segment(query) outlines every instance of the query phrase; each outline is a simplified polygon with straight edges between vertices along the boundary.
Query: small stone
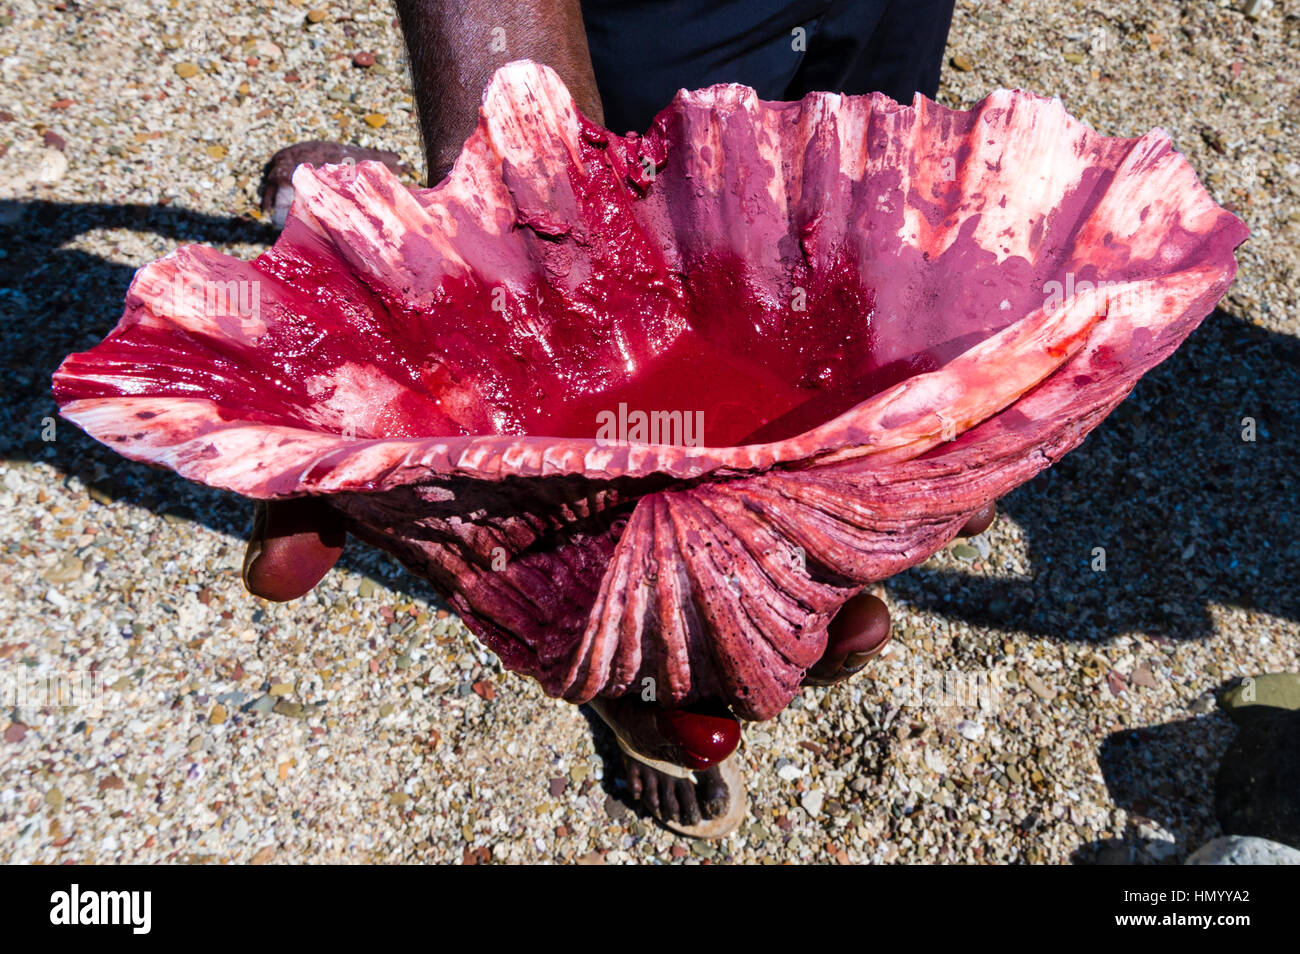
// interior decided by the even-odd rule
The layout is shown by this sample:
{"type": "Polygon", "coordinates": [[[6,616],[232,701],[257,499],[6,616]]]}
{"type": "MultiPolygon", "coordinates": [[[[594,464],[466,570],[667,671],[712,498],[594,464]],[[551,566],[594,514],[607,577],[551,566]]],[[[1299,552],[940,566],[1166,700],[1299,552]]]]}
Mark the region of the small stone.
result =
{"type": "Polygon", "coordinates": [[[1056,697],[1057,693],[1040,680],[1034,673],[1028,671],[1024,673],[1024,680],[1029,689],[1036,695],[1048,702],[1053,701],[1056,697]]]}
{"type": "Polygon", "coordinates": [[[472,691],[486,701],[493,701],[495,698],[495,688],[493,684],[490,680],[482,680],[472,684],[472,691]]]}
{"type": "Polygon", "coordinates": [[[51,130],[46,130],[42,135],[45,146],[62,151],[66,149],[66,141],[61,135],[51,130]]]}
{"type": "Polygon", "coordinates": [[[381,128],[387,123],[387,119],[382,113],[372,112],[364,115],[363,120],[366,124],[376,129],[381,128]]]}
{"type": "Polygon", "coordinates": [[[974,547],[967,544],[963,543],[952,546],[952,554],[964,562],[974,562],[980,555],[978,550],[974,547]]]}
{"type": "Polygon", "coordinates": [[[271,685],[267,695],[274,697],[289,695],[293,688],[291,683],[276,683],[271,685]]]}
{"type": "Polygon", "coordinates": [[[363,577],[358,588],[358,596],[363,599],[367,599],[373,596],[378,586],[370,577],[363,577]]]}
{"type": "Polygon", "coordinates": [[[817,817],[821,812],[824,800],[824,792],[819,789],[814,789],[803,793],[800,797],[800,804],[810,816],[817,817]]]}
{"type": "Polygon", "coordinates": [[[174,70],[177,76],[183,79],[187,80],[194,77],[200,72],[200,68],[196,63],[190,62],[182,62],[174,66],[174,70]]]}
{"type": "Polygon", "coordinates": [[[248,705],[247,711],[263,714],[269,714],[275,709],[275,701],[270,695],[264,695],[248,705]]]}
{"type": "Polygon", "coordinates": [[[226,722],[228,717],[228,710],[224,705],[216,704],[209,713],[208,720],[210,725],[220,725],[226,722]]]}
{"type": "Polygon", "coordinates": [[[1241,8],[1246,17],[1252,20],[1256,20],[1260,18],[1270,11],[1274,5],[1274,0],[1243,0],[1241,8]]]}
{"type": "Polygon", "coordinates": [[[963,72],[968,72],[974,70],[974,64],[972,60],[964,54],[959,53],[953,55],[950,60],[951,65],[956,69],[963,72]]]}
{"type": "Polygon", "coordinates": [[[1130,679],[1133,684],[1149,688],[1158,688],[1158,683],[1151,669],[1144,662],[1135,667],[1130,675],[1130,679]]]}
{"type": "Polygon", "coordinates": [[[70,583],[80,578],[84,569],[83,561],[78,558],[73,554],[67,554],[60,563],[43,574],[43,579],[54,585],[70,583]]]}
{"type": "Polygon", "coordinates": [[[352,59],[353,65],[359,68],[367,68],[375,66],[376,58],[374,52],[364,51],[355,54],[352,59]]]}
{"type": "Polygon", "coordinates": [[[1079,52],[1067,52],[1063,54],[1063,58],[1065,61],[1074,65],[1082,65],[1085,61],[1085,55],[1079,52]]]}
{"type": "Polygon", "coordinates": [[[1006,767],[1006,774],[1011,783],[1018,786],[1022,784],[1023,780],[1022,776],[1016,765],[1009,763],[1006,767]]]}
{"type": "Polygon", "coordinates": [[[571,767],[569,774],[572,781],[575,785],[581,784],[589,774],[590,768],[586,763],[579,763],[571,767]]]}
{"type": "Polygon", "coordinates": [[[394,710],[394,705],[391,703],[383,703],[379,709],[379,714],[382,719],[392,714],[394,710]]]}
{"type": "Polygon", "coordinates": [[[290,718],[301,719],[305,719],[314,711],[314,707],[308,706],[288,701],[287,699],[281,698],[275,704],[273,708],[273,712],[290,718]]]}
{"type": "Polygon", "coordinates": [[[47,806],[56,811],[60,811],[64,805],[65,801],[65,797],[59,788],[55,787],[46,792],[44,797],[44,801],[47,806]]]}
{"type": "Polygon", "coordinates": [[[5,729],[4,738],[4,742],[15,744],[23,741],[27,733],[28,728],[24,723],[14,722],[5,729]]]}
{"type": "Polygon", "coordinates": [[[554,777],[549,780],[549,792],[552,797],[557,798],[564,794],[568,784],[568,780],[562,777],[554,777]]]}
{"type": "Polygon", "coordinates": [[[205,151],[208,156],[215,160],[219,160],[225,158],[227,154],[227,148],[219,144],[215,144],[206,147],[205,151]]]}
{"type": "Polygon", "coordinates": [[[125,786],[123,780],[118,775],[109,775],[99,781],[97,788],[101,792],[112,790],[122,790],[125,786]]]}
{"type": "Polygon", "coordinates": [[[275,856],[275,848],[271,846],[267,846],[258,850],[252,857],[250,861],[251,865],[263,865],[267,864],[273,860],[275,856]]]}
{"type": "Polygon", "coordinates": [[[969,720],[961,720],[956,725],[957,733],[969,741],[977,741],[983,737],[985,729],[982,724],[969,720]]]}
{"type": "Polygon", "coordinates": [[[632,814],[627,806],[619,800],[609,796],[604,803],[604,809],[607,816],[612,820],[616,822],[623,822],[632,814]]]}
{"type": "Polygon", "coordinates": [[[323,22],[327,17],[327,12],[323,9],[313,9],[308,11],[306,17],[308,21],[313,24],[317,24],[323,22]]]}

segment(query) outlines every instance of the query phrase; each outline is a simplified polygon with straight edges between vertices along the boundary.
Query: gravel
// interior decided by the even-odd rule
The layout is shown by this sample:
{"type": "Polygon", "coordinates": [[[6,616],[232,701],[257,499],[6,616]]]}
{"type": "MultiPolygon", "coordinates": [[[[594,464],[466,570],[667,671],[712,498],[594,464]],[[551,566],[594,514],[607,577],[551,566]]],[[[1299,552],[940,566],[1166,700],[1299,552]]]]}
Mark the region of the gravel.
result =
{"type": "Polygon", "coordinates": [[[0,200],[0,262],[7,391],[0,414],[0,671],[7,685],[81,672],[101,705],[62,707],[6,697],[0,716],[0,860],[16,862],[823,862],[1177,862],[1217,835],[1210,780],[1235,730],[1212,696],[1239,677],[1300,669],[1295,421],[1300,417],[1297,123],[1300,119],[1300,19],[1276,6],[1253,21],[1228,3],[1158,1],[1140,11],[1106,3],[958,3],[941,101],[966,107],[999,85],[1059,95],[1071,111],[1108,135],[1166,128],[1217,197],[1252,225],[1239,277],[1223,308],[1075,454],[1004,501],[994,529],[886,583],[898,639],[866,673],[833,690],[806,690],[778,720],[746,729],[751,818],[718,845],[687,844],[623,806],[613,745],[581,712],[502,670],[426,587],[377,554],[354,547],[314,594],[287,606],[258,603],[237,579],[249,511],[242,501],[121,460],[54,418],[48,377],[62,355],[95,343],[116,321],[131,271],[183,242],[202,241],[249,258],[273,238],[255,210],[259,169],[278,147],[314,137],[393,149],[421,168],[394,14],[385,4],[38,3],[18,0],[0,10],[0,200]]]}

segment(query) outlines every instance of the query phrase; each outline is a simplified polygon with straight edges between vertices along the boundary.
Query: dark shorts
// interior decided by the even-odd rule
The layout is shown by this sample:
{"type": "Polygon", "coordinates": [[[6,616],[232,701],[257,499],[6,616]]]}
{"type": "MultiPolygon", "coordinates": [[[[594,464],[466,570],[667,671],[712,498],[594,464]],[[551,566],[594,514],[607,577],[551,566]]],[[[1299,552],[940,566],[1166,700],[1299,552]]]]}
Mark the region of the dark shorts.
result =
{"type": "Polygon", "coordinates": [[[641,0],[581,0],[593,65],[609,129],[643,131],[680,88],[693,89],[727,81],[753,86],[764,100],[794,100],[813,90],[860,94],[879,91],[908,104],[916,91],[932,97],[936,94],[954,0],[641,0]]]}

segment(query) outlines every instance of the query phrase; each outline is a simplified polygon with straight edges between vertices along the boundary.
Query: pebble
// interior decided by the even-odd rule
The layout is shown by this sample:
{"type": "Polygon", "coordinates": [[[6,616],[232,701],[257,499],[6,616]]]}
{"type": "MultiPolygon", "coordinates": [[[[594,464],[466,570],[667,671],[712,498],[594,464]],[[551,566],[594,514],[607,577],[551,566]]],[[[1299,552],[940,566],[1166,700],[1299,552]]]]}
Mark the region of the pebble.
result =
{"type": "Polygon", "coordinates": [[[786,762],[777,769],[777,774],[783,781],[792,782],[797,780],[805,775],[805,771],[795,764],[786,762]]]}
{"type": "Polygon", "coordinates": [[[972,60],[964,54],[959,53],[953,55],[950,59],[951,65],[956,69],[963,72],[971,72],[974,68],[974,64],[972,60]]]}
{"type": "Polygon", "coordinates": [[[1024,672],[1024,679],[1026,686],[1036,695],[1047,702],[1051,702],[1055,699],[1057,695],[1056,691],[1050,688],[1032,672],[1024,672]]]}
{"type": "Polygon", "coordinates": [[[363,121],[369,126],[376,129],[381,128],[386,125],[387,119],[383,114],[375,112],[364,114],[363,121]]]}
{"type": "Polygon", "coordinates": [[[214,725],[220,725],[226,722],[228,715],[228,710],[223,704],[217,704],[211,710],[208,717],[209,724],[214,725]]]}
{"type": "Polygon", "coordinates": [[[74,554],[69,553],[54,567],[44,573],[43,578],[46,582],[57,585],[69,583],[79,579],[84,571],[84,562],[74,554]]]}
{"type": "Polygon", "coordinates": [[[969,720],[960,720],[955,727],[958,734],[969,741],[979,741],[984,735],[985,729],[982,724],[969,720]]]}
{"type": "Polygon", "coordinates": [[[190,62],[183,62],[175,65],[174,70],[177,76],[183,79],[187,80],[194,77],[200,72],[200,68],[196,63],[190,62]]]}
{"type": "Polygon", "coordinates": [[[364,51],[355,54],[352,59],[353,65],[360,68],[366,68],[373,67],[377,61],[374,52],[364,51]]]}
{"type": "Polygon", "coordinates": [[[1144,663],[1135,667],[1130,675],[1130,679],[1133,684],[1153,689],[1158,688],[1158,683],[1150,668],[1144,663]]]}
{"type": "Polygon", "coordinates": [[[310,9],[306,16],[307,21],[313,24],[317,24],[323,22],[327,17],[327,12],[323,9],[310,9]]]}
{"type": "Polygon", "coordinates": [[[819,816],[822,810],[825,794],[823,790],[819,789],[812,789],[801,794],[800,799],[800,803],[804,810],[811,816],[815,817],[819,816]]]}
{"type": "Polygon", "coordinates": [[[263,695],[248,705],[247,711],[262,714],[270,714],[275,708],[275,701],[270,695],[263,695]]]}

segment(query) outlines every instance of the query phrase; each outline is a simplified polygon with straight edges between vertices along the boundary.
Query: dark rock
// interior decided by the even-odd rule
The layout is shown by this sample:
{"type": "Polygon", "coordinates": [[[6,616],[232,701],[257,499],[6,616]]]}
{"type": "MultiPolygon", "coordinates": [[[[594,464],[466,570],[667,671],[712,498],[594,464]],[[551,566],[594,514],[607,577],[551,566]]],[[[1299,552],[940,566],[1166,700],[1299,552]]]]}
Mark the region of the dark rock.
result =
{"type": "Polygon", "coordinates": [[[1253,705],[1240,710],[1234,716],[1242,727],[1222,760],[1216,782],[1215,796],[1216,814],[1226,834],[1258,836],[1300,849],[1300,711],[1253,705]]]}

